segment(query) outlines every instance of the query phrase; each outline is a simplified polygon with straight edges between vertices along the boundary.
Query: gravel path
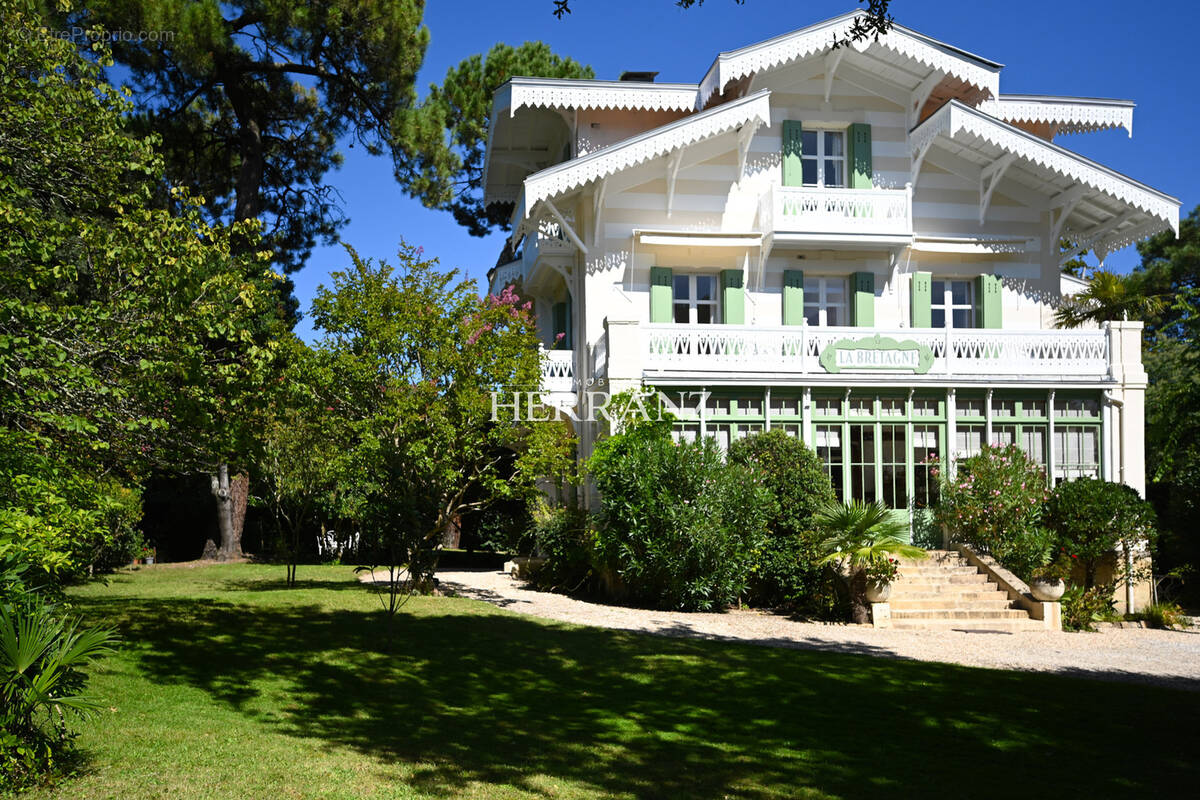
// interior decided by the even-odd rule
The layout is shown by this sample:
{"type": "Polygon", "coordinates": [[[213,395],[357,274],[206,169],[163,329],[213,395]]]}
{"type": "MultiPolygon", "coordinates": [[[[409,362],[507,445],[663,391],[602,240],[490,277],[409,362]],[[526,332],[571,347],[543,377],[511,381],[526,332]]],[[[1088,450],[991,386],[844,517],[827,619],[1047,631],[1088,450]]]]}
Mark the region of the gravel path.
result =
{"type": "Polygon", "coordinates": [[[563,595],[529,590],[504,573],[489,571],[445,571],[437,573],[443,589],[460,596],[480,600],[518,613],[570,623],[672,636],[748,642],[760,645],[843,652],[1013,670],[1046,671],[1100,679],[1148,683],[1200,691],[1200,631],[1167,631],[1143,629],[1111,629],[1093,634],[1086,633],[880,630],[861,626],[800,622],[776,615],[753,611],[732,611],[724,614],[651,611],[584,602],[563,595]]]}

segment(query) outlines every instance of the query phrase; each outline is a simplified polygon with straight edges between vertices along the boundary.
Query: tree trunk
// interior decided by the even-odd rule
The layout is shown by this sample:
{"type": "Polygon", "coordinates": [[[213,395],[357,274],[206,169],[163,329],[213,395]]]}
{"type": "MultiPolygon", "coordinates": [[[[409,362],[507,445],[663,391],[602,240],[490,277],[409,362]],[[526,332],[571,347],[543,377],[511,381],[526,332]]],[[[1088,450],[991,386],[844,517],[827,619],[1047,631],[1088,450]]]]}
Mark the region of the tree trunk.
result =
{"type": "Polygon", "coordinates": [[[849,581],[852,622],[856,624],[867,624],[871,623],[869,608],[865,600],[866,580],[865,570],[852,568],[852,572],[849,581]]]}
{"type": "Polygon", "coordinates": [[[217,505],[217,517],[220,536],[220,559],[225,560],[242,557],[241,541],[247,503],[249,476],[245,473],[240,473],[230,481],[228,464],[220,464],[217,473],[211,476],[211,490],[217,505]]]}

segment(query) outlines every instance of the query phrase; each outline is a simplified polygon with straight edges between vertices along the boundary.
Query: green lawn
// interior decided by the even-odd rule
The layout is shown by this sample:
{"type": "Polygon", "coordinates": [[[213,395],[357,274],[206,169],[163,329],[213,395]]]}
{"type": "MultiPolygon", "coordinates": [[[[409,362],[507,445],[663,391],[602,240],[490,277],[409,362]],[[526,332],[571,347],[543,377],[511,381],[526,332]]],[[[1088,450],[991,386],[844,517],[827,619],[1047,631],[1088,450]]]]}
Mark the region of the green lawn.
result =
{"type": "Polygon", "coordinates": [[[81,726],[82,776],[31,797],[109,798],[678,797],[1167,797],[1200,786],[1200,693],[1023,673],[991,671],[839,653],[821,653],[658,637],[540,622],[469,600],[414,598],[398,621],[396,644],[387,652],[378,601],[357,583],[350,568],[300,567],[301,588],[284,590],[281,567],[233,565],[190,569],[158,566],[74,592],[89,619],[119,625],[124,649],[95,668],[92,689],[110,708],[81,726]]]}

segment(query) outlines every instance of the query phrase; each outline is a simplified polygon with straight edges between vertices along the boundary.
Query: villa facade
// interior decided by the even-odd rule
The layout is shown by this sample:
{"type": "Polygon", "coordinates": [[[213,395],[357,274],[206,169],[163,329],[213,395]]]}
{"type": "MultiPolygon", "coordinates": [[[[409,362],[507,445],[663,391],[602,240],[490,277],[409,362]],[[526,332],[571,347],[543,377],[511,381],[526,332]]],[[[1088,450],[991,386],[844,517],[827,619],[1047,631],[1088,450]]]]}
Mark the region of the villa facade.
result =
{"type": "MultiPolygon", "coordinates": [[[[485,172],[486,201],[514,203],[511,257],[489,274],[493,292],[514,283],[533,299],[545,348],[543,389],[554,405],[582,410],[590,393],[644,386],[686,398],[675,432],[680,437],[714,436],[723,444],[756,431],[780,428],[812,445],[823,461],[840,497],[882,501],[895,509],[921,510],[931,499],[930,457],[969,456],[986,443],[1017,443],[1046,468],[1052,482],[1093,475],[1144,490],[1143,402],[1146,376],[1141,363],[1141,323],[1133,321],[1071,331],[1053,327],[1057,304],[1084,284],[1060,272],[1065,252],[1093,251],[1098,257],[1178,224],[1178,200],[1068,150],[1058,140],[1108,128],[1132,129],[1133,102],[1001,93],[1001,65],[897,25],[880,39],[841,44],[857,12],[720,55],[697,84],[657,83],[652,73],[628,73],[619,81],[512,78],[496,94],[485,172]]],[[[599,426],[580,422],[581,456],[589,453],[599,426]]]]}

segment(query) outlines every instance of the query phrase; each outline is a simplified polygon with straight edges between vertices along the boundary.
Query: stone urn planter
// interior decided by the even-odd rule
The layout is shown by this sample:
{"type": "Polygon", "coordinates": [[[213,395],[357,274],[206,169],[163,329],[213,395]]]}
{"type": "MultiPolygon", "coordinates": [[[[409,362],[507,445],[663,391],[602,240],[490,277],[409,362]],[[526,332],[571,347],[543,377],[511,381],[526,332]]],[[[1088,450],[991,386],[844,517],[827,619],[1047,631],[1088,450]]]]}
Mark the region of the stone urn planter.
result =
{"type": "Polygon", "coordinates": [[[867,581],[865,591],[865,596],[868,602],[873,603],[880,603],[887,602],[890,596],[892,588],[891,582],[877,581],[867,581]]]}
{"type": "Polygon", "coordinates": [[[1065,591],[1065,585],[1064,580],[1036,577],[1030,581],[1030,590],[1035,600],[1042,602],[1059,602],[1065,591]]]}

